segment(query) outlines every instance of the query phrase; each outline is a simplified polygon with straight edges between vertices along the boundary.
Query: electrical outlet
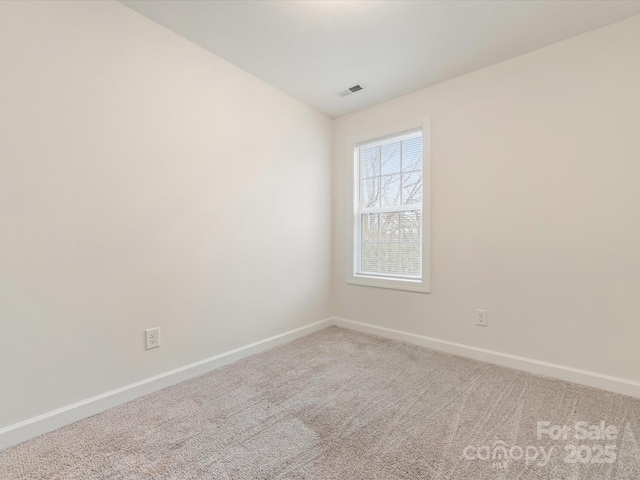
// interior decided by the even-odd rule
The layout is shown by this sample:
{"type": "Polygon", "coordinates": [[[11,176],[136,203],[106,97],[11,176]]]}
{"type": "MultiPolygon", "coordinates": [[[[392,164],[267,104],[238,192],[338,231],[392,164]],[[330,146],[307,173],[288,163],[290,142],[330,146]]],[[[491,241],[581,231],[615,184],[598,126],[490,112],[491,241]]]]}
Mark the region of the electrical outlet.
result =
{"type": "Polygon", "coordinates": [[[475,325],[485,327],[487,326],[487,311],[485,310],[477,309],[475,312],[475,325]]]}
{"type": "Polygon", "coordinates": [[[145,340],[146,350],[156,348],[160,346],[160,327],[145,330],[145,340]]]}

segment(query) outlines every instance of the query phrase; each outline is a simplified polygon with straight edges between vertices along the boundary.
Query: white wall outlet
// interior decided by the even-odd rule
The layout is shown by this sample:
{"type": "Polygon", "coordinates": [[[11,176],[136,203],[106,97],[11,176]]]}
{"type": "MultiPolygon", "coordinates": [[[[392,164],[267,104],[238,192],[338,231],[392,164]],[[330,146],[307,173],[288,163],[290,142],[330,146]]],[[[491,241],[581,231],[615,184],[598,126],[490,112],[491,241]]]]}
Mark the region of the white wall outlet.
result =
{"type": "Polygon", "coordinates": [[[160,346],[160,327],[145,330],[145,340],[146,350],[156,348],[160,346]]]}
{"type": "Polygon", "coordinates": [[[475,314],[475,325],[480,326],[486,327],[487,325],[487,311],[485,310],[480,309],[476,309],[475,314]]]}

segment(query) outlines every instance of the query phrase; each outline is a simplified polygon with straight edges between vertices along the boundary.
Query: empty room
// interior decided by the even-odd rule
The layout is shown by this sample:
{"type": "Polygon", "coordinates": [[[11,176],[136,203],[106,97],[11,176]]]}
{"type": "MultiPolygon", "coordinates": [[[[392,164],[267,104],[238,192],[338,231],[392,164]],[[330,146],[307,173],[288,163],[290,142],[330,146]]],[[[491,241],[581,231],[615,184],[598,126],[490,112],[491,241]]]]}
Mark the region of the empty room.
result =
{"type": "Polygon", "coordinates": [[[220,480],[640,480],[640,0],[0,0],[0,480],[124,479],[220,480]]]}

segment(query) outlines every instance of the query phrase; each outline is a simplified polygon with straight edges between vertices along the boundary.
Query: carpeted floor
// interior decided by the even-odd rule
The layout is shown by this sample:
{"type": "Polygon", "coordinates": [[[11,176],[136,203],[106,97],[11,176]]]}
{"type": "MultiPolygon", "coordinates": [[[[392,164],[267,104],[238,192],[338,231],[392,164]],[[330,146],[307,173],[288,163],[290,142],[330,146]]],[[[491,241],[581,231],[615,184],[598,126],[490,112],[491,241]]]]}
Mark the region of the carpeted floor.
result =
{"type": "Polygon", "coordinates": [[[115,408],[0,453],[0,479],[436,479],[477,480],[487,479],[640,480],[640,400],[540,377],[334,327],[330,328],[115,408]],[[549,436],[561,432],[558,440],[549,436]]]}

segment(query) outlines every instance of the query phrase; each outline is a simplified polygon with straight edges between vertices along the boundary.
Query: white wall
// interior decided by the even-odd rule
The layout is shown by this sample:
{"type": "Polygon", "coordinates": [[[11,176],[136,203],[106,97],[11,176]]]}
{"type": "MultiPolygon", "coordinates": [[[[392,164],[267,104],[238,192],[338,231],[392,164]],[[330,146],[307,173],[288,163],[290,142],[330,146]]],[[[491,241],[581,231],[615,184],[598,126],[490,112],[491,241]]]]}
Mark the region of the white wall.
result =
{"type": "Polygon", "coordinates": [[[335,314],[345,318],[640,381],[637,347],[640,340],[640,214],[640,89],[640,16],[333,121],[333,171],[333,293],[331,289],[331,120],[115,2],[2,2],[0,9],[0,428],[51,410],[335,314]],[[352,153],[345,150],[347,138],[426,115],[431,114],[433,152],[432,291],[430,295],[346,285],[350,199],[347,195],[352,153]],[[148,352],[143,350],[143,329],[160,325],[164,346],[148,352]],[[489,309],[488,329],[471,325],[474,308],[489,309]]]}
{"type": "Polygon", "coordinates": [[[635,17],[488,68],[384,103],[334,121],[334,260],[333,313],[338,317],[629,379],[640,381],[640,186],[640,17],[635,17]],[[353,153],[346,148],[348,138],[425,115],[432,116],[432,251],[431,295],[347,285],[351,200],[348,195],[353,153]],[[489,324],[487,329],[472,325],[475,308],[487,308],[489,324]]]}
{"type": "Polygon", "coordinates": [[[13,423],[171,369],[328,317],[330,300],[330,230],[331,120],[116,2],[1,2],[0,6],[0,428],[13,423]],[[161,349],[143,351],[143,329],[160,325],[164,341],[161,349]]]}

